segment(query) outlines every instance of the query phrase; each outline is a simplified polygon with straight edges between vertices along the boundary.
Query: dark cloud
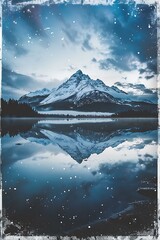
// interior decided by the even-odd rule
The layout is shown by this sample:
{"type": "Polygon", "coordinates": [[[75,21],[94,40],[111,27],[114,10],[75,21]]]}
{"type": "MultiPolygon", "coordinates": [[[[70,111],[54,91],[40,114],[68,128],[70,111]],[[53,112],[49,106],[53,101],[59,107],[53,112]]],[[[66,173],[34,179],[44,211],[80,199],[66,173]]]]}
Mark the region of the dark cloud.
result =
{"type": "Polygon", "coordinates": [[[115,85],[122,87],[123,87],[123,83],[119,82],[116,82],[115,85]]]}
{"type": "MultiPolygon", "coordinates": [[[[49,37],[44,29],[48,26],[54,25],[57,21],[69,40],[74,44],[81,43],[83,51],[92,50],[90,43],[91,34],[88,34],[85,38],[82,38],[82,34],[83,28],[90,30],[94,29],[96,34],[99,36],[102,44],[109,44],[112,57],[107,57],[107,64],[99,64],[101,68],[108,69],[107,66],[108,61],[110,69],[114,66],[122,70],[133,69],[130,67],[133,56],[139,59],[139,62],[146,63],[151,72],[156,73],[157,71],[157,31],[156,33],[157,25],[155,20],[156,8],[154,5],[149,5],[143,4],[139,5],[127,4],[114,4],[111,6],[87,6],[74,5],[66,6],[62,4],[61,6],[49,6],[51,7],[37,5],[32,8],[32,6],[26,6],[20,11],[15,12],[11,18],[8,18],[6,13],[4,17],[5,24],[3,28],[4,39],[10,40],[10,45],[14,45],[21,38],[23,38],[23,30],[26,28],[33,37],[42,37],[49,38],[49,37]],[[72,16],[78,19],[80,25],[73,24],[69,21],[72,16]],[[21,28],[17,28],[20,23],[21,28]],[[14,21],[18,23],[14,25],[14,21]],[[47,13],[47,19],[45,18],[47,13]],[[58,14],[59,11],[61,15],[58,14]]],[[[27,53],[19,43],[15,48],[21,54],[27,53]]],[[[101,60],[105,63],[105,58],[101,60]]]]}
{"type": "Polygon", "coordinates": [[[146,69],[144,69],[140,68],[139,71],[140,74],[142,74],[146,72],[146,69]]]}
{"type": "Polygon", "coordinates": [[[153,57],[153,59],[147,62],[148,69],[153,73],[157,73],[157,58],[154,59],[153,57]]]}
{"type": "Polygon", "coordinates": [[[138,91],[139,90],[140,90],[145,94],[154,94],[154,91],[152,89],[148,89],[143,85],[145,84],[136,84],[128,83],[116,82],[115,85],[119,87],[127,88],[131,88],[138,91]]]}
{"type": "Polygon", "coordinates": [[[30,5],[31,6],[26,6],[22,9],[19,11],[15,11],[9,16],[7,10],[6,12],[4,7],[3,10],[3,22],[5,22],[5,24],[3,24],[3,47],[8,51],[13,50],[17,56],[28,54],[27,53],[29,52],[29,48],[28,50],[26,45],[26,47],[24,47],[24,43],[28,41],[27,40],[35,38],[43,38],[47,39],[47,35],[42,24],[41,18],[40,15],[40,6],[34,6],[34,8],[30,5]]]}
{"type": "Polygon", "coordinates": [[[149,76],[144,77],[148,80],[154,77],[154,75],[151,75],[149,76]]]}
{"type": "MultiPolygon", "coordinates": [[[[74,5],[66,6],[62,4],[61,6],[51,6],[49,10],[46,6],[29,6],[22,9],[21,13],[15,13],[10,21],[5,25],[8,30],[13,28],[16,30],[17,26],[13,24],[13,18],[16,19],[17,22],[21,20],[21,24],[26,28],[28,28],[33,35],[35,34],[45,37],[47,36],[46,31],[44,31],[46,19],[46,12],[48,19],[48,24],[50,25],[55,22],[51,13],[53,13],[55,18],[57,18],[61,25],[64,32],[70,41],[77,43],[81,37],[81,28],[75,24],[71,24],[69,20],[71,16],[77,18],[84,29],[95,29],[95,31],[100,37],[101,41],[105,44],[106,42],[110,44],[110,49],[113,56],[113,60],[117,62],[119,57],[126,58],[127,56],[129,61],[131,54],[138,58],[142,62],[146,62],[151,71],[156,72],[157,46],[157,31],[156,33],[157,24],[154,20],[156,12],[156,6],[144,4],[134,6],[133,4],[114,4],[111,6],[87,6],[74,5]],[[61,14],[62,15],[58,15],[58,9],[61,14]]],[[[89,43],[90,35],[89,33],[82,45],[84,45],[84,49],[91,50],[91,47],[89,43]]],[[[9,38],[13,40],[16,36],[12,30],[13,36],[9,38]]]]}
{"type": "Polygon", "coordinates": [[[136,69],[136,65],[134,64],[129,64],[127,63],[129,62],[124,59],[120,60],[122,59],[117,59],[107,58],[109,59],[100,60],[99,63],[100,68],[106,70],[113,68],[117,70],[130,71],[136,69]]]}
{"type": "Polygon", "coordinates": [[[14,51],[14,53],[18,56],[24,55],[28,53],[28,50],[22,46],[22,43],[19,43],[19,41],[15,33],[15,31],[10,30],[14,28],[9,29],[6,25],[6,27],[3,27],[3,48],[7,50],[7,51],[12,50],[10,51],[14,51]]]}
{"type": "MultiPolygon", "coordinates": [[[[101,38],[103,42],[110,43],[110,47],[112,58],[109,60],[111,68],[113,64],[123,70],[131,67],[127,67],[127,63],[130,65],[134,55],[141,63],[146,63],[148,68],[151,72],[156,73],[157,71],[157,34],[156,30],[157,26],[156,21],[152,21],[156,13],[156,7],[143,4],[134,6],[129,4],[118,4],[120,5],[115,5],[102,9],[99,13],[98,10],[96,16],[97,20],[97,24],[95,24],[95,29],[101,34],[101,38]],[[123,64],[118,64],[121,59],[122,62],[127,61],[123,64]]],[[[108,69],[105,63],[104,67],[108,69]]],[[[102,67],[102,65],[99,66],[102,67]]]]}
{"type": "Polygon", "coordinates": [[[34,79],[28,76],[21,74],[15,72],[11,70],[4,67],[2,69],[2,77],[3,85],[9,86],[12,87],[18,86],[20,88],[27,89],[32,87],[36,87],[35,86],[36,83],[37,86],[37,82],[35,83],[34,80],[34,79]]]}
{"type": "Polygon", "coordinates": [[[19,74],[4,67],[2,69],[2,97],[6,99],[11,98],[17,99],[18,98],[23,95],[25,91],[29,91],[29,89],[33,89],[37,86],[37,82],[35,82],[33,78],[26,76],[22,74],[19,74]]]}
{"type": "MultiPolygon", "coordinates": [[[[49,82],[43,82],[38,81],[38,77],[37,75],[33,75],[37,78],[30,77],[23,74],[17,73],[11,70],[7,67],[6,66],[2,68],[2,96],[5,100],[6,99],[12,98],[17,99],[23,95],[25,93],[29,93],[27,92],[34,91],[45,87],[50,89],[51,85],[49,82]]],[[[59,83],[58,80],[54,79],[52,81],[53,87],[59,83]]]]}
{"type": "Polygon", "coordinates": [[[96,63],[97,61],[97,59],[96,58],[92,58],[92,62],[96,63]]]}

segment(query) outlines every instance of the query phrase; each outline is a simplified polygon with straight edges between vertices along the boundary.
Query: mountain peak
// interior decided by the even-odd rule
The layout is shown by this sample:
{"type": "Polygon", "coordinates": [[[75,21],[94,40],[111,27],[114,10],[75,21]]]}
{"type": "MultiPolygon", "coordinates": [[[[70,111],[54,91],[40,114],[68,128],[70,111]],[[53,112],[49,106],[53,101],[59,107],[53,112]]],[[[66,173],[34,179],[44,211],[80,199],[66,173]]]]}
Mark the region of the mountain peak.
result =
{"type": "Polygon", "coordinates": [[[74,75],[82,75],[84,73],[79,69],[80,70],[76,71],[74,75]]]}
{"type": "Polygon", "coordinates": [[[74,78],[78,78],[84,75],[85,75],[80,69],[78,70],[73,74],[72,75],[70,78],[70,79],[74,78]]]}
{"type": "Polygon", "coordinates": [[[104,96],[105,100],[108,99],[107,101],[113,101],[114,97],[116,99],[122,98],[125,96],[124,95],[121,91],[119,92],[116,91],[110,87],[106,86],[104,82],[98,79],[96,80],[91,79],[88,75],[84,74],[81,70],[78,70],[65,82],[59,86],[56,90],[52,91],[50,95],[39,103],[42,105],[63,101],[66,100],[67,103],[67,99],[74,104],[74,106],[84,99],[87,99],[88,102],[90,98],[92,98],[94,102],[95,94],[100,94],[98,95],[100,96],[96,95],[96,98],[99,98],[99,102],[104,96]]]}
{"type": "Polygon", "coordinates": [[[78,84],[82,81],[86,81],[91,80],[89,76],[85,74],[80,70],[76,71],[63,85],[65,85],[67,83],[68,84],[69,83],[70,85],[71,81],[73,83],[74,81],[77,85],[78,84]]]}

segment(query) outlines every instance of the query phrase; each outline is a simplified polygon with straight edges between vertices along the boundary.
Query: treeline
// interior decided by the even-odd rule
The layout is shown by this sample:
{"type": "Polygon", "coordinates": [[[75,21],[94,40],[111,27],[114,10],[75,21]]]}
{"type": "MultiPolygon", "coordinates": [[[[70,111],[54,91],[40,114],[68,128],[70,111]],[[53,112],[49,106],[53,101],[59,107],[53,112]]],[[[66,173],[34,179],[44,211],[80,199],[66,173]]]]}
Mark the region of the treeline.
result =
{"type": "Polygon", "coordinates": [[[28,105],[25,103],[20,103],[16,100],[10,99],[7,101],[3,99],[1,99],[1,116],[4,117],[37,117],[39,116],[38,112],[33,109],[28,105]]]}
{"type": "Polygon", "coordinates": [[[158,111],[152,112],[153,111],[143,110],[127,110],[129,111],[120,112],[112,115],[112,117],[129,118],[144,118],[148,117],[149,119],[149,117],[152,118],[158,118],[158,111]]]}
{"type": "Polygon", "coordinates": [[[85,114],[87,115],[82,115],[72,116],[69,114],[66,115],[62,114],[61,115],[57,114],[52,115],[54,114],[49,115],[45,114],[40,114],[30,106],[28,104],[24,103],[20,103],[16,100],[10,99],[7,101],[3,99],[1,99],[1,116],[4,117],[41,117],[48,118],[46,117],[57,118],[150,118],[158,118],[158,111],[140,110],[130,110],[116,113],[110,116],[92,116],[85,114]]]}

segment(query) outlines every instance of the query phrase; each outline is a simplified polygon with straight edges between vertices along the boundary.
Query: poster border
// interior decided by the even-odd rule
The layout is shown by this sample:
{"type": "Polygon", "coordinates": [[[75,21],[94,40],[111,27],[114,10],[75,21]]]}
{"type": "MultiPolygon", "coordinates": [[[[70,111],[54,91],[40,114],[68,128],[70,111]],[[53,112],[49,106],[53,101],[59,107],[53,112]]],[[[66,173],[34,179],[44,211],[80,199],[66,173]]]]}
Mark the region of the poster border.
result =
{"type": "MultiPolygon", "coordinates": [[[[158,182],[157,188],[158,192],[157,197],[157,211],[158,209],[157,223],[155,223],[155,229],[156,235],[152,236],[148,235],[149,236],[139,234],[139,236],[129,235],[131,236],[94,236],[86,238],[89,240],[130,240],[128,239],[135,240],[148,240],[159,239],[160,235],[159,231],[160,227],[160,191],[159,187],[160,179],[160,140],[159,136],[160,130],[160,77],[160,2],[157,0],[156,1],[152,0],[118,0],[115,4],[128,4],[133,3],[137,4],[156,5],[157,11],[157,77],[158,103],[158,144],[157,151],[158,155],[157,164],[157,184],[158,182]]],[[[53,0],[48,1],[46,0],[33,0],[17,4],[18,5],[12,5],[11,0],[1,0],[0,5],[0,85],[1,91],[0,89],[0,94],[2,97],[2,17],[3,19],[2,12],[3,4],[8,3],[12,11],[20,8],[25,5],[32,4],[49,4],[50,1],[53,4],[80,4],[87,5],[85,4],[94,5],[110,5],[114,4],[115,0],[53,0]]],[[[0,185],[0,216],[1,220],[0,227],[0,239],[9,240],[66,240],[77,240],[80,238],[73,236],[74,237],[62,236],[61,237],[51,236],[4,236],[3,229],[2,203],[2,175],[0,171],[0,176],[1,180],[0,185]]],[[[1,141],[0,144],[1,147],[1,141]]]]}

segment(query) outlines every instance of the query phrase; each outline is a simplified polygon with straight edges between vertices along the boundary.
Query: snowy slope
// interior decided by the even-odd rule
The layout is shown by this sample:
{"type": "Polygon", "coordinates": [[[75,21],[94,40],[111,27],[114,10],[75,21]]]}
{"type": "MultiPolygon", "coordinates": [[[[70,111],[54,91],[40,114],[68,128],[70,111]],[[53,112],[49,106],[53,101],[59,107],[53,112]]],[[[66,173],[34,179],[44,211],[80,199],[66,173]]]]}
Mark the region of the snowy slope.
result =
{"type": "Polygon", "coordinates": [[[43,96],[48,95],[51,93],[51,90],[44,88],[42,90],[38,90],[33,92],[31,92],[25,95],[27,97],[43,96]]]}
{"type": "Polygon", "coordinates": [[[22,96],[19,100],[20,103],[26,103],[30,105],[31,107],[35,107],[43,100],[51,93],[51,90],[49,90],[45,88],[44,89],[35,91],[22,96]]]}
{"type": "Polygon", "coordinates": [[[93,80],[87,75],[83,74],[81,70],[78,70],[77,72],[70,77],[67,81],[62,84],[56,89],[51,92],[50,95],[41,102],[41,105],[49,104],[55,102],[64,100],[72,97],[74,102],[78,102],[79,101],[83,98],[89,95],[94,93],[103,95],[107,98],[112,102],[116,102],[115,98],[118,99],[126,99],[127,94],[117,88],[113,87],[109,87],[104,84],[101,80],[97,79],[98,80],[93,80]]]}

